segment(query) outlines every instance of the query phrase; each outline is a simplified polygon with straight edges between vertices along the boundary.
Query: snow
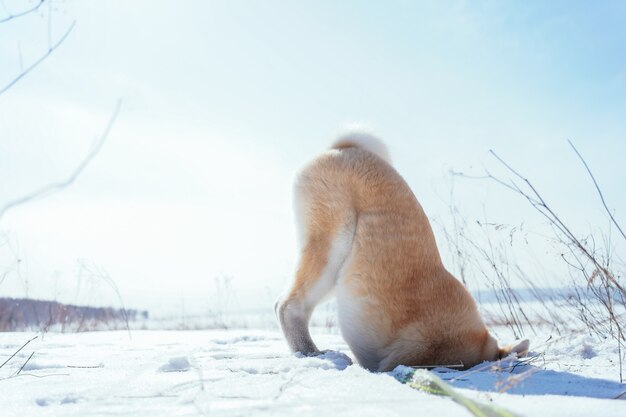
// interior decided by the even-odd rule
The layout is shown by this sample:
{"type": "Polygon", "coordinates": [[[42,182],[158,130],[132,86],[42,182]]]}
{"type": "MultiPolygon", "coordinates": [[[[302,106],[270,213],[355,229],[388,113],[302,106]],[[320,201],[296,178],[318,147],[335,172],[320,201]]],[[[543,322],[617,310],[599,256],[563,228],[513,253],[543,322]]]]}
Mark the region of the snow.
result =
{"type": "MultiPolygon", "coordinates": [[[[307,357],[289,352],[280,332],[276,330],[131,331],[96,332],[73,334],[47,333],[32,341],[0,370],[0,412],[1,416],[134,416],[138,415],[161,416],[316,416],[325,415],[356,416],[470,416],[469,412],[449,399],[426,394],[399,383],[391,373],[371,373],[356,365],[351,365],[350,351],[340,336],[321,329],[314,329],[314,338],[319,347],[329,350],[319,357],[307,357]],[[33,357],[23,366],[33,351],[33,357]]],[[[523,416],[588,416],[593,413],[606,417],[626,415],[626,401],[613,399],[626,389],[619,381],[616,350],[610,340],[602,341],[586,336],[552,338],[546,342],[547,337],[531,339],[531,358],[521,362],[510,360],[480,365],[465,371],[438,368],[433,371],[464,394],[478,401],[491,402],[523,416]]],[[[0,333],[0,363],[10,356],[27,340],[34,336],[30,333],[0,333]]],[[[400,366],[394,373],[406,371],[400,366]]]]}
{"type": "Polygon", "coordinates": [[[185,356],[177,357],[170,358],[166,364],[162,365],[159,369],[159,371],[164,372],[185,372],[190,370],[190,363],[189,359],[185,356]]]}

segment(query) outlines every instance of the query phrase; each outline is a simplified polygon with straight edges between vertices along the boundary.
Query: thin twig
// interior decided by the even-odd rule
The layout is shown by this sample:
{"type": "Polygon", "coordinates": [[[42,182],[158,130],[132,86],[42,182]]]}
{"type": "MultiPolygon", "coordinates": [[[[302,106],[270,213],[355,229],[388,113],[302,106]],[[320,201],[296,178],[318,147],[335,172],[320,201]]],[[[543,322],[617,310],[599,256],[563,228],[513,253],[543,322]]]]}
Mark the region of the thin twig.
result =
{"type": "Polygon", "coordinates": [[[7,22],[13,19],[25,16],[36,11],[42,6],[45,1],[46,0],[39,0],[39,2],[34,6],[29,9],[23,11],[18,13],[10,14],[6,17],[0,19],[0,24],[3,23],[7,22]]]}
{"type": "Polygon", "coordinates": [[[23,373],[19,375],[13,375],[8,377],[2,378],[0,378],[0,380],[6,380],[14,378],[28,376],[38,378],[43,378],[59,376],[70,376],[70,374],[68,373],[60,373],[50,374],[40,375],[27,373],[23,373]]]}
{"type": "Polygon", "coordinates": [[[25,362],[24,362],[20,368],[16,373],[15,376],[18,376],[27,364],[31,359],[34,355],[35,353],[34,350],[25,362]]]}
{"type": "MultiPolygon", "coordinates": [[[[537,199],[530,196],[518,187],[509,187],[528,200],[535,209],[547,219],[552,226],[557,228],[592,264],[624,295],[626,291],[623,287],[615,278],[598,260],[592,253],[592,251],[578,238],[552,209],[548,205],[541,195],[530,181],[524,177],[501,158],[492,150],[489,152],[513,174],[520,179],[527,185],[537,199]]],[[[490,178],[502,184],[506,184],[500,180],[488,173],[490,178]]]]}
{"type": "Polygon", "coordinates": [[[68,368],[77,369],[93,369],[102,368],[105,366],[102,364],[98,364],[100,365],[88,365],[84,366],[76,365],[69,365],[65,366],[68,368]]]}
{"type": "Polygon", "coordinates": [[[592,180],[601,200],[603,206],[609,217],[620,233],[624,239],[626,239],[626,235],[620,226],[615,219],[612,213],[608,207],[605,200],[604,196],[594,176],[587,163],[572,142],[568,138],[568,142],[574,151],[581,161],[588,173],[592,180]]]}
{"type": "Polygon", "coordinates": [[[132,339],[132,335],[131,330],[129,324],[129,318],[127,309],[125,307],[124,302],[118,287],[115,282],[110,276],[106,270],[100,268],[92,261],[90,265],[84,260],[78,260],[80,268],[93,276],[102,280],[114,291],[117,296],[121,306],[120,310],[125,323],[128,334],[130,339],[132,339]]]}
{"type": "Polygon", "coordinates": [[[38,335],[37,335],[27,341],[4,362],[0,367],[1,368],[5,365],[14,357],[24,348],[30,343],[34,340],[38,338],[38,335]]]}
{"type": "Polygon", "coordinates": [[[0,89],[0,96],[13,86],[20,80],[29,73],[40,64],[58,48],[65,40],[73,29],[75,25],[75,21],[74,20],[66,31],[57,42],[51,45],[46,52],[40,58],[35,61],[28,67],[24,70],[15,78],[5,86],[0,89]]]}

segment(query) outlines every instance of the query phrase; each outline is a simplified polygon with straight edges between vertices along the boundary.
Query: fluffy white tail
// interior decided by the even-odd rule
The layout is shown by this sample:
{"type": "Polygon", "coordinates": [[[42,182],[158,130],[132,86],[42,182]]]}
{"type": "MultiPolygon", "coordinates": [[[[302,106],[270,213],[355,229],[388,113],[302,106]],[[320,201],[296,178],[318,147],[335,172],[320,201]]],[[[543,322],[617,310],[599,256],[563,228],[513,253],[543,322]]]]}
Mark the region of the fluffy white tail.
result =
{"type": "Polygon", "coordinates": [[[331,148],[338,149],[352,147],[360,147],[376,155],[389,163],[391,163],[390,155],[386,146],[381,140],[372,134],[362,129],[355,130],[350,130],[343,134],[332,144],[331,148]]]}

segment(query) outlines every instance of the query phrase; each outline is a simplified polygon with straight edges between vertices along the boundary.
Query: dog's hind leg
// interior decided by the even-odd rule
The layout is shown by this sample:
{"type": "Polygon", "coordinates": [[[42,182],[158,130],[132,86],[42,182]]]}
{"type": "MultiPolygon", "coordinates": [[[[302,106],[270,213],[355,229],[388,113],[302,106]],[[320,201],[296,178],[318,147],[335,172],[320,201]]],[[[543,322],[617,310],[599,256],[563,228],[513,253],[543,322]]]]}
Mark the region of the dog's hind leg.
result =
{"type": "Polygon", "coordinates": [[[295,277],[284,298],[277,303],[276,310],[283,332],[291,349],[309,356],[319,352],[310,335],[308,326],[314,307],[332,291],[336,283],[339,272],[351,249],[354,230],[354,215],[342,205],[342,199],[333,199],[331,193],[321,193],[296,187],[295,205],[297,222],[302,245],[300,259],[295,277]]]}

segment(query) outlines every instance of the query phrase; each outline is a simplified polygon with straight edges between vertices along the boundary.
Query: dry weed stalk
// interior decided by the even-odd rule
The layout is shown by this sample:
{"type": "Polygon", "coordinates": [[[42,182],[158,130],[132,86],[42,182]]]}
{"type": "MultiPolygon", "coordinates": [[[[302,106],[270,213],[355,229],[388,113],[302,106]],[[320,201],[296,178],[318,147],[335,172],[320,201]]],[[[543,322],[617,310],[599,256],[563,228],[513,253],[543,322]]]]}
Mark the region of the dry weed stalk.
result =
{"type": "MultiPolygon", "coordinates": [[[[597,238],[598,232],[585,237],[579,237],[565,221],[555,211],[531,181],[516,170],[491,149],[490,153],[514,177],[504,180],[485,169],[486,175],[479,177],[470,177],[458,172],[453,175],[469,178],[483,178],[492,180],[522,197],[545,219],[552,228],[554,240],[561,251],[560,257],[569,267],[571,280],[573,284],[573,292],[566,296],[567,304],[575,310],[577,317],[590,334],[612,339],[616,342],[618,351],[620,381],[623,381],[623,355],[626,340],[625,331],[626,292],[622,281],[624,266],[613,252],[614,244],[611,233],[614,228],[626,242],[626,235],[607,204],[600,187],[586,161],[572,143],[568,141],[571,147],[584,166],[593,183],[609,219],[608,232],[599,232],[601,238],[597,238]]],[[[507,291],[507,281],[500,278],[498,272],[504,266],[493,261],[492,265],[497,277],[495,281],[501,285],[499,291],[507,291]]],[[[474,248],[490,262],[494,260],[490,253],[491,248],[478,245],[474,248]]],[[[508,308],[518,300],[503,299],[508,308]]],[[[518,317],[509,314],[516,326],[519,322],[518,317]]]]}
{"type": "Polygon", "coordinates": [[[81,258],[78,262],[82,272],[87,273],[91,277],[102,281],[111,288],[117,297],[120,304],[121,309],[120,309],[126,329],[130,338],[132,338],[131,331],[129,323],[130,319],[122,297],[118,287],[114,280],[110,276],[107,271],[92,262],[89,262],[81,258]]]}
{"type": "Polygon", "coordinates": [[[448,227],[435,220],[442,230],[452,256],[452,263],[456,266],[456,271],[465,285],[471,289],[476,281],[488,285],[494,298],[496,311],[487,308],[487,303],[481,291],[476,293],[476,299],[483,309],[482,313],[489,325],[498,325],[508,327],[517,339],[525,336],[528,330],[536,334],[535,326],[549,324],[552,330],[560,334],[568,321],[561,312],[553,308],[552,301],[546,294],[546,290],[538,286],[527,269],[523,268],[515,255],[514,246],[520,241],[525,244],[529,242],[523,225],[513,226],[478,220],[470,223],[461,213],[454,200],[454,187],[452,187],[450,196],[447,202],[452,223],[448,227]],[[525,284],[524,294],[513,286],[514,280],[525,284]],[[529,294],[534,304],[528,304],[529,294]]]}

